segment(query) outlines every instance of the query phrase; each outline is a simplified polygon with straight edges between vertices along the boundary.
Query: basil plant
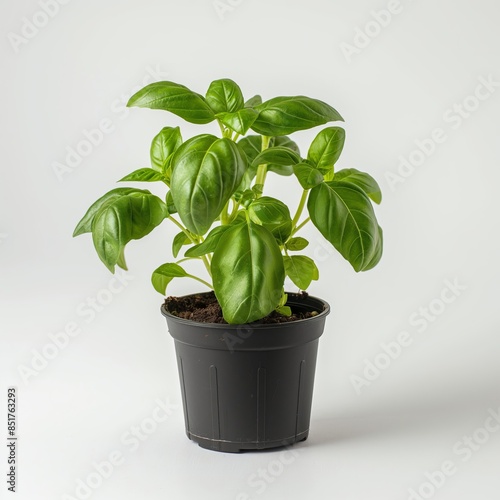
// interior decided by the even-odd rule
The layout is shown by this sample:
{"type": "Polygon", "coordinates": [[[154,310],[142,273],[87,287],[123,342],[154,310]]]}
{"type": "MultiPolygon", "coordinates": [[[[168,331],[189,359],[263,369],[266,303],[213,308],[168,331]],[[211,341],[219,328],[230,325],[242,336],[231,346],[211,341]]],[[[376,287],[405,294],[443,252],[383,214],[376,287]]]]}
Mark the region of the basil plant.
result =
{"type": "Polygon", "coordinates": [[[167,81],[150,84],[131,97],[127,105],[168,111],[191,123],[201,125],[216,122],[220,128],[220,137],[205,133],[183,141],[179,127],[165,127],[153,138],[150,151],[151,167],[138,169],[120,180],[134,182],[159,182],[168,189],[163,200],[146,189],[122,187],[111,190],[92,205],[75,229],[74,236],[91,233],[98,256],[112,273],[116,266],[127,269],[123,250],[130,241],[142,238],[166,220],[174,224],[179,230],[172,242],[173,261],[162,264],[152,274],[152,285],[162,295],[173,278],[192,278],[213,289],[228,323],[243,324],[258,320],[275,310],[283,314],[291,314],[283,287],[286,275],[302,291],[320,277],[315,261],[300,253],[309,243],[297,234],[310,221],[357,272],[372,269],[381,259],[383,243],[382,231],[376,220],[372,203],[381,203],[381,191],[376,181],[369,175],[355,169],[334,169],[345,142],[345,130],[337,126],[329,126],[319,131],[303,158],[296,143],[289,136],[295,132],[344,120],[335,109],[322,101],[304,96],[276,97],[264,102],[258,94],[245,102],[239,86],[229,78],[211,82],[205,97],[182,85],[167,81]],[[296,177],[298,187],[297,205],[292,213],[286,204],[265,192],[267,174],[296,177]],[[190,273],[188,269],[191,260],[200,260],[208,273],[204,278],[190,273]]]}

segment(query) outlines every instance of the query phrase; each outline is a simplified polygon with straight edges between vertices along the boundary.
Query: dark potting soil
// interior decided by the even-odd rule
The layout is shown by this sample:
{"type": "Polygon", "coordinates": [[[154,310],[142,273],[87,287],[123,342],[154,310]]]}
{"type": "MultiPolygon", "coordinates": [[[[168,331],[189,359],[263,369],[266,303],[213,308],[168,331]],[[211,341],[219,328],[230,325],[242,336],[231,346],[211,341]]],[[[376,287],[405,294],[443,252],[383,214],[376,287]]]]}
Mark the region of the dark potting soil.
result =
{"type": "MultiPolygon", "coordinates": [[[[213,292],[210,293],[183,297],[168,297],[165,302],[168,311],[172,314],[181,318],[204,323],[212,323],[227,324],[223,317],[221,308],[213,292]]],[[[292,310],[292,316],[285,316],[274,311],[262,319],[254,322],[254,324],[271,324],[292,322],[312,317],[319,313],[315,311],[299,312],[292,310]]],[[[305,296],[307,293],[302,292],[305,296]]]]}

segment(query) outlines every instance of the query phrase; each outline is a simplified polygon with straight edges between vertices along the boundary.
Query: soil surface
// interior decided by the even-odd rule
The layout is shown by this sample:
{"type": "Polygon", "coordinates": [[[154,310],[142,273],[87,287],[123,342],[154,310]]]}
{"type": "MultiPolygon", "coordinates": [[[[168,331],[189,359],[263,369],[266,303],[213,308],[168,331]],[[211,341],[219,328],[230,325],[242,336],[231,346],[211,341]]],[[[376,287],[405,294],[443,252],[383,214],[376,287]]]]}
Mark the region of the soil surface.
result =
{"type": "MultiPolygon", "coordinates": [[[[165,301],[167,309],[171,314],[181,318],[204,323],[212,323],[227,324],[223,317],[221,308],[213,292],[210,293],[183,297],[168,297],[165,301]]],[[[292,310],[292,316],[285,316],[274,311],[264,318],[260,320],[253,322],[253,324],[271,324],[292,322],[316,316],[319,312],[298,312],[292,310]]],[[[302,292],[305,296],[307,293],[302,292]]]]}

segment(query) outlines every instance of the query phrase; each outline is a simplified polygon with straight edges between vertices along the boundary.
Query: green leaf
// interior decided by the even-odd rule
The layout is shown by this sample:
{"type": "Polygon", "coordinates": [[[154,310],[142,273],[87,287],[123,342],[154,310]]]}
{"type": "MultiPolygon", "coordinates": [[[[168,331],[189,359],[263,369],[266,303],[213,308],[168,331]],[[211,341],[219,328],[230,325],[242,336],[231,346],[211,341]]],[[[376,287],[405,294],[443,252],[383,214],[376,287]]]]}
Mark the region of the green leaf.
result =
{"type": "Polygon", "coordinates": [[[262,104],[262,98],[260,95],[256,95],[244,102],[244,107],[249,108],[253,108],[261,104],[262,104]]]}
{"type": "Polygon", "coordinates": [[[352,183],[334,180],[330,182],[323,182],[311,190],[308,201],[308,209],[312,221],[322,234],[341,254],[350,263],[357,272],[365,270],[372,260],[377,250],[378,234],[378,224],[370,200],[364,192],[352,183]]]}
{"type": "Polygon", "coordinates": [[[164,202],[154,195],[147,191],[131,193],[115,199],[101,208],[94,218],[92,225],[93,242],[99,257],[112,273],[114,272],[115,266],[121,260],[124,247],[132,240],[140,239],[148,234],[168,216],[167,208],[164,202]]]}
{"type": "Polygon", "coordinates": [[[228,225],[215,227],[207,236],[203,242],[190,248],[185,252],[185,256],[190,258],[195,257],[201,257],[209,253],[213,253],[216,249],[220,239],[224,233],[229,227],[228,225]]]}
{"type": "Polygon", "coordinates": [[[271,137],[269,145],[271,147],[285,147],[292,150],[300,156],[300,150],[298,146],[290,137],[286,136],[279,136],[275,137],[271,137]]]}
{"type": "Polygon", "coordinates": [[[172,196],[171,191],[168,191],[166,195],[166,204],[168,212],[171,215],[177,213],[177,210],[174,203],[172,196]]]}
{"type": "Polygon", "coordinates": [[[241,182],[246,168],[246,157],[236,143],[227,138],[221,139],[207,134],[194,137],[187,141],[177,150],[172,161],[171,193],[179,215],[185,226],[193,233],[199,235],[205,234],[216,219],[241,182]]]}
{"type": "Polygon", "coordinates": [[[153,138],[150,149],[151,166],[155,170],[161,173],[164,173],[167,166],[167,161],[176,150],[182,143],[182,139],[179,127],[171,128],[173,127],[165,127],[153,138]]]}
{"type": "Polygon", "coordinates": [[[301,162],[300,156],[290,149],[282,146],[275,147],[269,148],[260,153],[255,157],[252,164],[257,166],[263,164],[273,164],[281,166],[292,166],[296,164],[301,162]]]}
{"type": "Polygon", "coordinates": [[[339,181],[348,182],[354,184],[363,190],[375,203],[380,204],[382,200],[382,195],[381,190],[376,180],[370,175],[355,169],[344,169],[335,173],[334,180],[339,181]]]}
{"type": "Polygon", "coordinates": [[[309,244],[308,240],[304,238],[300,237],[293,237],[295,238],[290,238],[286,243],[286,249],[289,251],[298,251],[302,250],[308,246],[309,244]]]}
{"type": "Polygon", "coordinates": [[[255,108],[259,111],[259,116],[251,128],[259,134],[270,136],[280,136],[290,134],[297,131],[309,129],[326,123],[332,121],[343,121],[343,119],[337,111],[329,105],[319,100],[310,98],[303,96],[286,96],[275,98],[265,102],[255,108]]]}
{"type": "Polygon", "coordinates": [[[129,107],[133,106],[145,108],[166,110],[173,113],[191,123],[200,124],[207,124],[215,119],[214,113],[203,97],[184,86],[170,81],[151,83],[132,96],[126,105],[129,107]]]}
{"type": "Polygon", "coordinates": [[[141,168],[129,174],[118,181],[119,182],[127,181],[136,182],[149,182],[164,181],[163,175],[156,171],[151,168],[141,168]]]}
{"type": "Polygon", "coordinates": [[[292,222],[290,213],[288,207],[281,201],[271,197],[261,197],[252,202],[248,209],[249,216],[253,222],[261,225],[271,232],[278,242],[283,243],[287,240],[291,233],[292,229],[292,222]]]}
{"type": "Polygon", "coordinates": [[[261,151],[262,145],[262,136],[250,135],[239,140],[238,144],[240,148],[245,154],[248,166],[246,170],[240,186],[238,187],[238,191],[244,191],[250,188],[252,180],[255,178],[257,171],[257,166],[252,165],[253,161],[261,151]]]}
{"type": "Polygon", "coordinates": [[[303,189],[310,189],[323,182],[323,176],[320,171],[306,163],[301,163],[294,166],[293,171],[300,183],[303,189]]]}
{"type": "Polygon", "coordinates": [[[254,191],[250,189],[246,189],[245,191],[238,191],[235,195],[235,200],[241,205],[246,208],[247,208],[250,203],[256,198],[256,195],[254,191]]]}
{"type": "Polygon", "coordinates": [[[213,111],[215,113],[233,113],[244,107],[244,99],[240,87],[233,81],[229,79],[214,80],[210,85],[206,95],[206,101],[213,111]]]}
{"type": "Polygon", "coordinates": [[[289,316],[288,317],[292,315],[292,311],[290,307],[288,306],[280,306],[276,308],[276,312],[277,312],[285,316],[289,316]]]}
{"type": "Polygon", "coordinates": [[[132,193],[150,193],[146,190],[139,190],[135,188],[117,188],[111,191],[110,191],[94,202],[80,221],[74,230],[73,237],[75,237],[85,233],[90,233],[92,230],[92,223],[97,213],[104,207],[117,199],[128,195],[132,193]]]}
{"type": "Polygon", "coordinates": [[[124,249],[122,249],[122,251],[118,259],[117,264],[120,268],[127,271],[128,269],[124,253],[124,249]]]}
{"type": "Polygon", "coordinates": [[[212,267],[215,294],[222,308],[224,317],[229,324],[244,324],[261,319],[273,311],[278,304],[281,297],[285,274],[282,256],[279,247],[272,234],[265,228],[252,222],[230,226],[221,238],[213,256],[212,267]]]}
{"type": "Polygon", "coordinates": [[[179,277],[189,277],[188,273],[179,265],[175,263],[167,263],[162,265],[155,270],[152,275],[152,283],[155,290],[161,294],[165,295],[167,286],[174,278],[179,277]]]}
{"type": "Polygon", "coordinates": [[[253,163],[256,157],[260,154],[262,147],[262,137],[255,135],[250,135],[239,140],[238,144],[245,154],[247,158],[249,166],[253,163]]]}
{"type": "Polygon", "coordinates": [[[345,140],[345,130],[339,127],[329,127],[320,131],[311,144],[308,153],[308,159],[321,173],[326,174],[333,169],[333,167],[339,158],[343,148],[345,140]]]}
{"type": "Polygon", "coordinates": [[[249,129],[256,119],[258,115],[256,111],[250,108],[245,108],[232,113],[226,112],[216,114],[217,119],[227,127],[236,132],[242,135],[246,134],[249,129]]]}
{"type": "Polygon", "coordinates": [[[182,231],[176,235],[173,240],[172,245],[172,252],[175,259],[178,255],[182,247],[182,246],[190,244],[191,242],[190,238],[185,234],[186,233],[182,231]]]}
{"type": "Polygon", "coordinates": [[[306,290],[310,285],[312,280],[319,280],[319,272],[313,260],[306,256],[284,256],[284,263],[286,274],[299,289],[306,290]]]}
{"type": "Polygon", "coordinates": [[[371,260],[367,263],[363,270],[363,271],[367,271],[373,269],[380,261],[383,254],[383,230],[379,225],[378,230],[378,237],[377,242],[376,249],[371,260]]]}
{"type": "Polygon", "coordinates": [[[282,176],[291,176],[293,173],[293,166],[270,165],[269,165],[267,167],[268,172],[269,171],[275,173],[282,176]]]}
{"type": "MultiPolygon", "coordinates": [[[[277,137],[272,137],[269,143],[270,147],[278,147],[287,148],[298,155],[300,159],[300,151],[298,145],[287,136],[279,136],[277,137]]],[[[267,169],[269,172],[273,172],[279,175],[285,176],[289,176],[293,174],[293,164],[285,165],[272,164],[268,164],[267,169]]],[[[295,159],[295,155],[291,157],[295,159]]]]}

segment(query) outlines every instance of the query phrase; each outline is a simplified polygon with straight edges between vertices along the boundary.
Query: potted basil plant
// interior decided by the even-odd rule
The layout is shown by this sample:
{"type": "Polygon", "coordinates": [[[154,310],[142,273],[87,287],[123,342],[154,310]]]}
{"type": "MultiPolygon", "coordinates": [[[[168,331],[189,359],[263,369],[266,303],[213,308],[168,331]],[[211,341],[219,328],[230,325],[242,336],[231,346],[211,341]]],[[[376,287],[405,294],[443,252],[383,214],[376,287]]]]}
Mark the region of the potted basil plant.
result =
{"type": "Polygon", "coordinates": [[[298,233],[310,221],[357,272],[372,269],[381,259],[383,242],[372,204],[381,202],[381,190],[372,176],[354,169],[335,169],[345,141],[345,129],[335,125],[320,130],[303,156],[290,134],[344,119],[333,107],[319,100],[303,96],[277,97],[263,102],[259,94],[245,101],[239,86],[229,78],[211,82],[205,97],[171,81],[149,84],[130,98],[128,106],[166,110],[193,124],[205,125],[214,122],[220,129],[220,137],[207,133],[183,140],[179,127],[165,127],[151,141],[151,167],[138,169],[120,180],[134,182],[159,182],[167,189],[164,200],[145,189],[124,186],[111,190],[92,205],[75,229],[74,236],[91,233],[98,256],[112,273],[117,266],[127,270],[124,249],[130,241],[142,238],[166,220],[179,229],[172,241],[172,258],[158,266],[151,276],[154,288],[163,295],[172,279],[192,278],[210,291],[179,298],[169,297],[161,308],[175,342],[187,436],[204,448],[228,452],[284,446],[303,440],[308,436],[317,349],[329,308],[327,303],[304,292],[320,275],[314,260],[300,253],[309,243],[298,233]],[[268,175],[293,176],[297,183],[297,201],[292,208],[265,190],[268,175]],[[287,275],[301,293],[286,293],[283,286],[287,275]],[[203,277],[191,270],[194,262],[202,263],[206,272],[203,277]]]}

